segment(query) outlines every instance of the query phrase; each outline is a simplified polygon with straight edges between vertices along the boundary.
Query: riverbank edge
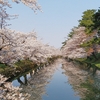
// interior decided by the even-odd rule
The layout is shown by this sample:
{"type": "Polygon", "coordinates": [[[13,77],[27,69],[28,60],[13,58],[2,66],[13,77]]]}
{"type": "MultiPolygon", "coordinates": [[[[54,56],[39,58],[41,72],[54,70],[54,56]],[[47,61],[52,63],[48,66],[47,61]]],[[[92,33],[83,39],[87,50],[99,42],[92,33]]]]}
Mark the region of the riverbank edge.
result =
{"type": "Polygon", "coordinates": [[[93,75],[95,75],[97,70],[100,70],[100,63],[99,59],[100,57],[100,53],[96,56],[98,56],[98,60],[97,61],[92,57],[94,56],[90,56],[85,58],[70,58],[66,57],[64,58],[68,60],[66,61],[72,62],[73,61],[82,66],[82,68],[83,66],[85,70],[91,71],[93,75]]]}
{"type": "Polygon", "coordinates": [[[41,67],[49,65],[55,61],[57,59],[62,57],[60,56],[54,56],[50,58],[47,58],[47,62],[43,63],[38,63],[38,64],[28,59],[27,59],[20,61],[17,62],[13,64],[13,67],[9,66],[4,63],[0,63],[0,74],[4,76],[5,77],[9,78],[8,79],[7,81],[11,81],[17,78],[18,77],[22,76],[24,73],[28,73],[29,71],[34,70],[36,72],[38,68],[42,68],[41,67]]]}

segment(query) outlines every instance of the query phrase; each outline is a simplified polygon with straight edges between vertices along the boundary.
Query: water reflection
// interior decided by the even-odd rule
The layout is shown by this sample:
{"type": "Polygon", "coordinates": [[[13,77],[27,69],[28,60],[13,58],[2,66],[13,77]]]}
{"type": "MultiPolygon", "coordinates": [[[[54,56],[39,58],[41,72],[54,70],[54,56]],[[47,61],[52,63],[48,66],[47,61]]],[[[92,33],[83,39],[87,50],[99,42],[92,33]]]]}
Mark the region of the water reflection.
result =
{"type": "Polygon", "coordinates": [[[29,100],[100,100],[100,74],[98,71],[97,75],[93,76],[89,73],[81,68],[81,67],[74,63],[65,61],[66,60],[58,60],[58,61],[49,66],[45,67],[44,67],[41,69],[36,71],[35,75],[33,70],[27,75],[23,75],[23,80],[22,77],[17,79],[17,80],[20,84],[21,89],[22,87],[22,92],[25,92],[30,94],[31,96],[29,100]]]}
{"type": "Polygon", "coordinates": [[[24,82],[19,78],[21,77],[17,78],[17,80],[21,85],[27,85],[28,80],[27,79],[27,75],[24,75],[23,78],[24,78],[24,82]]]}
{"type": "Polygon", "coordinates": [[[100,100],[100,77],[98,77],[98,75],[94,77],[93,76],[89,76],[86,81],[87,82],[82,83],[81,85],[82,87],[87,89],[88,91],[89,92],[85,92],[84,96],[85,97],[80,100],[100,100]]]}
{"type": "Polygon", "coordinates": [[[80,96],[80,100],[100,100],[100,72],[99,72],[94,76],[88,72],[79,68],[81,67],[69,62],[65,62],[64,64],[63,62],[63,67],[61,67],[65,70],[64,75],[65,73],[68,77],[68,79],[69,85],[70,83],[73,88],[75,92],[76,90],[77,94],[78,95],[80,96]]]}
{"type": "Polygon", "coordinates": [[[64,72],[65,71],[61,68],[62,66],[63,59],[62,61],[61,59],[57,61],[51,65],[46,67],[44,67],[38,71],[37,69],[37,73],[33,74],[32,71],[30,75],[29,73],[28,76],[23,75],[23,80],[22,82],[22,77],[17,79],[17,80],[20,84],[21,89],[22,87],[22,92],[25,92],[30,94],[31,96],[29,100],[79,100],[79,96],[75,96],[71,86],[70,87],[70,83],[69,85],[67,81],[67,76],[63,74],[64,72]],[[31,74],[31,78],[30,76],[31,74]]]}
{"type": "Polygon", "coordinates": [[[20,80],[19,82],[21,83],[20,87],[22,88],[22,92],[26,92],[30,94],[31,96],[29,100],[42,100],[42,96],[45,94],[48,94],[46,93],[46,89],[47,83],[48,85],[54,73],[57,68],[59,63],[57,62],[59,61],[56,62],[53,64],[47,67],[43,67],[39,72],[38,69],[36,74],[35,72],[34,76],[31,71],[31,76],[33,77],[29,77],[28,80],[29,81],[25,81],[27,80],[26,75],[24,78],[24,82],[23,82],[20,80]],[[23,85],[23,83],[26,83],[28,85],[23,85]]]}
{"type": "Polygon", "coordinates": [[[77,94],[75,95],[79,95],[82,99],[84,96],[84,94],[87,90],[85,88],[81,88],[81,84],[86,81],[86,79],[88,75],[89,74],[85,71],[76,66],[74,66],[76,65],[71,62],[65,62],[65,64],[64,62],[62,67],[65,71],[64,74],[68,76],[68,81],[69,83],[77,94]]]}

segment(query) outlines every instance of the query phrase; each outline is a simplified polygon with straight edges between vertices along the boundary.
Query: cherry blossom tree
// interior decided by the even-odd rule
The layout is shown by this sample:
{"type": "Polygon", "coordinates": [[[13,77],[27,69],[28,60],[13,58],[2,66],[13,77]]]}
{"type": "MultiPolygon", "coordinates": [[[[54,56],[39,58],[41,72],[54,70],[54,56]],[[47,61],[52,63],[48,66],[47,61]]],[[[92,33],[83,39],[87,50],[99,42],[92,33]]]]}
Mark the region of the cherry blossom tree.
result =
{"type": "MultiPolygon", "coordinates": [[[[32,31],[34,32],[27,33],[19,32],[5,28],[10,24],[7,24],[6,20],[12,20],[9,18],[13,17],[11,16],[6,12],[6,8],[4,7],[11,7],[10,3],[9,5],[9,0],[0,0],[0,10],[1,8],[0,14],[1,18],[0,27],[1,25],[0,34],[0,62],[6,63],[11,65],[20,60],[29,59],[38,64],[42,63],[47,62],[48,58],[52,58],[52,57],[60,55],[60,51],[57,49],[53,47],[46,44],[43,44],[42,41],[38,40],[37,37],[36,32],[32,31]]],[[[11,0],[17,3],[21,2],[28,6],[35,11],[38,10],[40,10],[40,6],[37,4],[37,0],[11,0]]]]}
{"type": "Polygon", "coordinates": [[[29,59],[38,64],[47,62],[47,58],[51,58],[55,56],[61,55],[60,52],[60,50],[55,48],[52,46],[46,45],[48,44],[43,44],[42,41],[38,40],[36,34],[36,32],[25,33],[9,30],[11,29],[2,29],[1,32],[2,36],[1,34],[0,37],[1,35],[0,40],[1,45],[0,43],[1,48],[0,55],[0,61],[4,63],[11,64],[12,64],[18,61],[19,60],[29,59]]]}
{"type": "MultiPolygon", "coordinates": [[[[21,2],[32,9],[33,10],[35,11],[40,10],[41,6],[40,8],[40,5],[38,5],[37,0],[12,0],[13,2],[20,3],[21,2]]],[[[9,0],[0,0],[0,4],[5,5],[9,5],[9,0]]]]}
{"type": "Polygon", "coordinates": [[[86,37],[87,37],[84,31],[86,29],[83,27],[78,27],[80,28],[75,28],[74,31],[74,33],[72,37],[67,40],[65,44],[62,48],[61,50],[64,57],[73,58],[83,58],[87,56],[87,54],[85,50],[85,49],[80,46],[85,40],[86,42],[86,37]]]}
{"type": "Polygon", "coordinates": [[[1,29],[5,28],[10,25],[12,24],[8,24],[7,21],[8,20],[14,19],[17,18],[17,15],[9,15],[6,11],[7,7],[11,8],[9,7],[11,6],[7,5],[0,4],[0,27],[1,29]]]}
{"type": "Polygon", "coordinates": [[[7,78],[1,75],[0,76],[0,100],[29,100],[30,95],[26,93],[21,93],[21,88],[17,87],[13,87],[11,83],[10,82],[6,82],[7,80],[7,78]]]}

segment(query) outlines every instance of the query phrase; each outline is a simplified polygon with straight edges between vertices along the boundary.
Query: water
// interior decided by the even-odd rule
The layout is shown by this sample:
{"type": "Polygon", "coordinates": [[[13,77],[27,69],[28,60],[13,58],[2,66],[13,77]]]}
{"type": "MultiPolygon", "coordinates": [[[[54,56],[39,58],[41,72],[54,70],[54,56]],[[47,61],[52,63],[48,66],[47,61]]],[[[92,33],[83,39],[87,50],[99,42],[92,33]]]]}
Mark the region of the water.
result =
{"type": "Polygon", "coordinates": [[[75,96],[74,91],[73,91],[71,86],[70,85],[69,83],[68,85],[68,81],[67,76],[66,76],[63,74],[62,73],[64,72],[61,67],[63,65],[59,65],[57,70],[55,71],[51,80],[50,84],[47,85],[46,90],[48,95],[44,95],[42,98],[44,100],[73,100],[74,97],[74,100],[79,100],[79,97],[77,96],[75,96]]]}
{"type": "Polygon", "coordinates": [[[22,76],[20,79],[13,81],[13,84],[14,86],[18,86],[22,88],[22,92],[29,93],[31,96],[29,100],[81,100],[100,100],[99,95],[100,95],[100,91],[98,89],[99,85],[93,85],[97,83],[98,83],[98,78],[95,78],[90,75],[89,74],[89,73],[81,69],[77,66],[75,66],[75,64],[68,62],[63,61],[65,60],[58,60],[53,64],[43,68],[38,71],[38,73],[34,74],[33,75],[31,71],[31,76],[30,74],[22,76]],[[88,94],[87,92],[88,89],[88,94]],[[90,89],[91,87],[91,91],[90,89]],[[97,91],[94,91],[95,90],[97,91]]]}

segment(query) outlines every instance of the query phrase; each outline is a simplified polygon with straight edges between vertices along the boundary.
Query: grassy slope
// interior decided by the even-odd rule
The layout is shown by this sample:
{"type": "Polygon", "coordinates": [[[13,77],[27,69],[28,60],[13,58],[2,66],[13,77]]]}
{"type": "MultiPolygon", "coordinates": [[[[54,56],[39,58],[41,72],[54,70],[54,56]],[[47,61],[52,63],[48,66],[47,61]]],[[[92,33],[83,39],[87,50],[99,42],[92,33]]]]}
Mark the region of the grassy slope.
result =
{"type": "Polygon", "coordinates": [[[39,66],[32,61],[28,60],[28,59],[16,62],[13,66],[14,67],[7,66],[6,64],[0,63],[0,74],[1,74],[7,77],[16,77],[21,76],[26,73],[27,73],[32,70],[36,70],[38,67],[42,67],[44,65],[53,63],[56,59],[61,58],[60,56],[55,56],[57,57],[53,56],[52,58],[48,58],[47,60],[48,61],[44,63],[40,63],[40,65],[39,66]]]}

